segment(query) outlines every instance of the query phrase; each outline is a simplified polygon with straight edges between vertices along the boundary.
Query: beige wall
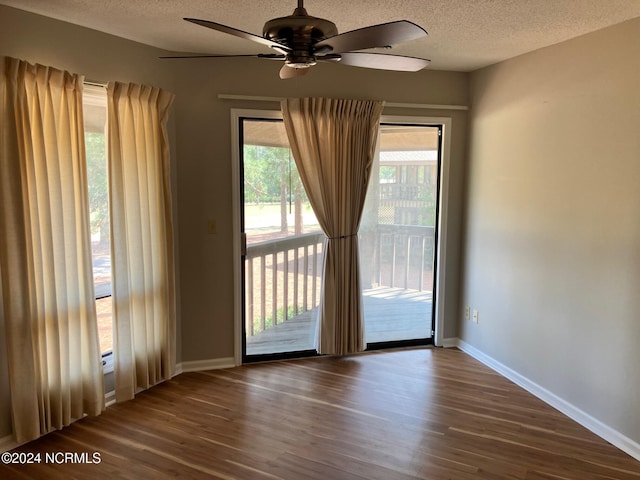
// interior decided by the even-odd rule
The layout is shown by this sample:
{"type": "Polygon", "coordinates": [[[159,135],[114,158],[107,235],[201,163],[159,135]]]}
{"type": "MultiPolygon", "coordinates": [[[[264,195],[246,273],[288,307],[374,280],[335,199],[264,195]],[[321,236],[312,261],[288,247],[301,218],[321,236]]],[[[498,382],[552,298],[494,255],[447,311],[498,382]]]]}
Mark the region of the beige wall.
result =
{"type": "MultiPolygon", "coordinates": [[[[172,147],[174,210],[176,214],[179,306],[178,358],[182,361],[208,360],[233,356],[233,307],[232,208],[230,108],[276,108],[262,103],[219,101],[217,93],[276,96],[329,95],[341,97],[376,98],[397,102],[465,105],[468,101],[468,74],[427,71],[414,74],[375,71],[329,65],[318,66],[307,77],[285,82],[277,78],[279,63],[255,60],[207,60],[169,61],[156,59],[160,52],[150,47],[6,7],[0,5],[0,56],[7,55],[80,73],[95,81],[130,81],[160,86],[176,93],[170,130],[172,147]],[[208,235],[205,225],[210,217],[217,221],[218,235],[208,235]]],[[[455,319],[458,308],[458,278],[463,187],[467,113],[458,111],[386,109],[385,114],[400,115],[449,116],[453,118],[449,210],[445,312],[452,321],[445,324],[444,337],[453,337],[457,335],[455,319]]],[[[0,395],[0,438],[9,433],[8,406],[0,395]]],[[[6,373],[0,357],[0,388],[6,392],[6,373]]],[[[5,342],[0,331],[0,346],[5,342]]]]}
{"type": "Polygon", "coordinates": [[[640,19],[635,20],[507,61],[472,74],[468,180],[461,310],[466,304],[479,310],[479,325],[460,318],[459,334],[461,339],[636,442],[640,442],[640,347],[640,187],[640,19]]]}

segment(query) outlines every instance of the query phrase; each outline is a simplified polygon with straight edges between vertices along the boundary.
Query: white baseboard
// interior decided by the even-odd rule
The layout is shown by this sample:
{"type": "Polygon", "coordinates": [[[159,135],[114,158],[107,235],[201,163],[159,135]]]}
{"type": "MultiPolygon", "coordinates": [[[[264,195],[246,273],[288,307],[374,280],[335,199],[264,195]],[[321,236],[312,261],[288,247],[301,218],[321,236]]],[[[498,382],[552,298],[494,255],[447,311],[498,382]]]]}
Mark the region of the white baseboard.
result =
{"type": "Polygon", "coordinates": [[[110,391],[112,392],[107,392],[105,396],[105,407],[109,407],[115,404],[116,402],[115,395],[115,391],[110,391]]]}
{"type": "Polygon", "coordinates": [[[203,360],[182,362],[176,365],[176,375],[182,373],[202,371],[236,367],[235,357],[225,357],[221,358],[203,360]]]}
{"type": "Polygon", "coordinates": [[[541,386],[501,363],[469,344],[459,339],[446,339],[455,341],[455,345],[466,353],[537,397],[602,438],[634,458],[640,461],[640,443],[636,442],[612,428],[541,386]]]}

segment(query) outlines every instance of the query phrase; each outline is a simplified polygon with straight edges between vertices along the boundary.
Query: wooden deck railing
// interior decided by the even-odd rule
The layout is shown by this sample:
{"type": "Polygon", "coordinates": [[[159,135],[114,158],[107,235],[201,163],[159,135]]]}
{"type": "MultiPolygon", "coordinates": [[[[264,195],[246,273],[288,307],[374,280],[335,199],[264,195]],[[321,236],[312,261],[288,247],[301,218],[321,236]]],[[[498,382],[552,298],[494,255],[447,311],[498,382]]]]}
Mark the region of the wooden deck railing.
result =
{"type": "MultiPolygon", "coordinates": [[[[318,306],[320,291],[323,248],[325,239],[323,233],[312,233],[297,236],[254,243],[247,246],[245,267],[246,335],[252,336],[318,306]]],[[[387,225],[380,224],[362,242],[369,242],[370,261],[364,274],[370,278],[362,281],[383,286],[423,291],[433,289],[431,284],[434,246],[434,227],[387,225]]]]}
{"type": "Polygon", "coordinates": [[[412,289],[420,291],[432,290],[432,286],[434,251],[434,227],[424,226],[392,225],[379,224],[376,229],[377,259],[374,265],[378,285],[395,288],[412,289]]]}
{"type": "Polygon", "coordinates": [[[318,305],[320,290],[321,267],[324,239],[323,233],[311,233],[280,239],[265,241],[248,245],[245,264],[246,334],[250,336],[283,322],[291,317],[312,309],[318,305]]]}

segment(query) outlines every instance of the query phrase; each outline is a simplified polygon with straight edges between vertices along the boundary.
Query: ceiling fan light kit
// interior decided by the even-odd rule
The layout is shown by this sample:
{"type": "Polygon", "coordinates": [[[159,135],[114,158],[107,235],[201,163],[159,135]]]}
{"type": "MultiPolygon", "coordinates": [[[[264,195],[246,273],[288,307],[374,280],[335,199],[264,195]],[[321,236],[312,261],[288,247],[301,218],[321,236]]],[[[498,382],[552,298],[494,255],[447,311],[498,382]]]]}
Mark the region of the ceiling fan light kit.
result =
{"type": "Polygon", "coordinates": [[[302,0],[298,0],[298,6],[291,15],[272,19],[266,22],[263,28],[263,36],[257,35],[211,21],[189,18],[183,20],[224,33],[256,42],[268,46],[279,53],[275,54],[237,55],[174,55],[161,58],[186,58],[253,57],[280,60],[286,62],[280,71],[280,78],[287,79],[305,75],[311,67],[320,62],[337,62],[346,65],[376,69],[415,72],[427,66],[431,62],[426,59],[397,55],[361,52],[359,51],[374,48],[389,48],[394,44],[426,37],[427,33],[423,28],[407,20],[400,20],[366,27],[339,34],[336,25],[328,20],[308,15],[302,0]]]}

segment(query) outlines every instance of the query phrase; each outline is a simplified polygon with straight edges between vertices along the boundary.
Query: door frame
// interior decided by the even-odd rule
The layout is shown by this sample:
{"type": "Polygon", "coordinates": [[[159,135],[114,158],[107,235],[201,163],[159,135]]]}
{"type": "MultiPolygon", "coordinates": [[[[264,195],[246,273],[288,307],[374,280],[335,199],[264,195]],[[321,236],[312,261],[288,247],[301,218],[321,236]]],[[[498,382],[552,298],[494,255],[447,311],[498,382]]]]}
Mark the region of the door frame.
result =
{"type": "MultiPolygon", "coordinates": [[[[434,295],[435,309],[435,334],[433,338],[435,346],[443,346],[446,259],[450,159],[452,117],[441,117],[402,115],[382,115],[379,122],[387,124],[440,125],[442,129],[438,208],[439,210],[437,221],[436,272],[434,295]]],[[[234,360],[236,365],[241,365],[243,360],[243,302],[242,293],[243,265],[242,256],[243,240],[241,232],[242,222],[242,208],[240,204],[241,185],[240,152],[239,144],[240,138],[240,121],[244,118],[269,119],[282,119],[281,110],[265,109],[242,109],[232,108],[230,112],[231,123],[232,217],[233,258],[234,306],[234,360]]]]}
{"type": "Polygon", "coordinates": [[[243,361],[243,313],[244,309],[243,294],[243,271],[244,267],[242,253],[244,240],[242,233],[242,207],[240,199],[241,193],[241,157],[239,145],[241,136],[240,121],[245,118],[266,119],[282,119],[282,114],[280,110],[259,109],[239,109],[231,108],[231,123],[232,199],[233,256],[233,277],[234,287],[233,291],[234,313],[234,360],[236,365],[241,365],[243,361]]]}

